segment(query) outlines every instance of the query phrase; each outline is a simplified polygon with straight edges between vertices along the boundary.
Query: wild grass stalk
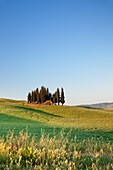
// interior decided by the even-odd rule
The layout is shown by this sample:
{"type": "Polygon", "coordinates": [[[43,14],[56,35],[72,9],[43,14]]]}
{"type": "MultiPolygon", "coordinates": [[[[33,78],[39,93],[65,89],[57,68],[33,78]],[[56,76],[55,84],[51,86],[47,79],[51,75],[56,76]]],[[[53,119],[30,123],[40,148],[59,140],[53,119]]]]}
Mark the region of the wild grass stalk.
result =
{"type": "Polygon", "coordinates": [[[19,135],[18,136],[14,136],[14,131],[11,132],[7,134],[6,138],[2,137],[0,139],[0,169],[112,169],[113,167],[113,146],[109,141],[104,143],[102,138],[98,138],[98,141],[95,136],[91,139],[85,139],[81,142],[77,142],[76,135],[75,138],[70,141],[69,140],[69,136],[71,135],[71,131],[70,130],[68,134],[65,134],[65,130],[62,130],[57,136],[54,129],[54,136],[50,138],[49,133],[47,136],[42,130],[41,135],[41,137],[38,141],[35,136],[31,137],[31,135],[26,132],[20,131],[19,135]]]}

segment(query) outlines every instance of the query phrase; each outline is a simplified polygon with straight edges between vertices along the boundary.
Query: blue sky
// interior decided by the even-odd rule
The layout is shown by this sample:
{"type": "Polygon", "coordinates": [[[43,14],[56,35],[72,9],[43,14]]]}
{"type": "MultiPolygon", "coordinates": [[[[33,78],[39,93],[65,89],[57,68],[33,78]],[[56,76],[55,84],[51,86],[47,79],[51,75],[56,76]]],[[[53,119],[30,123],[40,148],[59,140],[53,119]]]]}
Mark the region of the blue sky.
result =
{"type": "Polygon", "coordinates": [[[80,104],[104,102],[109,102],[113,101],[113,0],[21,0],[17,1],[13,0],[0,0],[0,97],[18,99],[26,99],[27,93],[43,85],[49,88],[52,93],[58,88],[64,87],[66,99],[66,104],[80,104]]]}

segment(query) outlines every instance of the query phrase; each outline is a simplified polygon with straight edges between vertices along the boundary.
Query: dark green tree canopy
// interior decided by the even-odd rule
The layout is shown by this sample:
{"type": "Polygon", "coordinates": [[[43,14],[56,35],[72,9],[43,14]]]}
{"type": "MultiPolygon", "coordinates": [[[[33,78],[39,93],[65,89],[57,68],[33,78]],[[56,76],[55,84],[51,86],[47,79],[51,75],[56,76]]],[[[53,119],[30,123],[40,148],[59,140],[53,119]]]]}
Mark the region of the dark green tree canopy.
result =
{"type": "Polygon", "coordinates": [[[62,87],[61,90],[61,100],[62,106],[65,102],[64,97],[64,91],[62,87]]]}
{"type": "Polygon", "coordinates": [[[48,101],[52,103],[53,104],[54,102],[55,106],[57,102],[58,106],[61,101],[62,105],[65,103],[64,96],[64,91],[62,87],[61,90],[61,97],[60,94],[59,88],[56,89],[58,90],[54,93],[53,94],[49,92],[49,88],[45,88],[43,85],[40,90],[40,92],[38,88],[30,93],[29,92],[27,97],[28,103],[35,103],[40,104],[38,103],[43,104],[48,102],[45,101],[48,101]]]}
{"type": "Polygon", "coordinates": [[[37,97],[37,103],[38,105],[41,101],[40,98],[40,94],[38,92],[37,97]]]}
{"type": "Polygon", "coordinates": [[[31,95],[32,94],[28,93],[28,103],[31,103],[31,95]]]}
{"type": "Polygon", "coordinates": [[[57,88],[56,96],[58,105],[59,105],[60,99],[60,95],[59,88],[57,88]]]}

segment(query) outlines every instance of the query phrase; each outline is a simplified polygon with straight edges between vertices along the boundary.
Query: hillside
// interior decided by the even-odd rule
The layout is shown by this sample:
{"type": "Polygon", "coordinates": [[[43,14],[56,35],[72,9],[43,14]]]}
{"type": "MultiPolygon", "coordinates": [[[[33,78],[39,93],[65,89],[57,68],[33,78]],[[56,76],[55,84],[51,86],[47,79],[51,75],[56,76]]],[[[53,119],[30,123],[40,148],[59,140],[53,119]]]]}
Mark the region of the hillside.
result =
{"type": "Polygon", "coordinates": [[[31,122],[40,123],[45,125],[63,127],[71,127],[83,129],[91,129],[96,130],[94,129],[109,130],[113,130],[113,110],[103,109],[95,109],[82,107],[68,106],[52,106],[38,107],[24,106],[24,101],[9,100],[5,99],[0,99],[0,114],[1,120],[0,118],[0,123],[8,123],[12,122],[12,123],[16,122],[13,120],[16,120],[18,124],[18,122],[27,122],[27,121],[31,122]]]}
{"type": "Polygon", "coordinates": [[[14,100],[0,99],[0,148],[1,154],[0,161],[0,169],[52,169],[56,169],[56,164],[63,169],[71,169],[76,169],[74,165],[76,164],[77,169],[95,169],[112,169],[113,161],[113,109],[99,109],[89,108],[70,106],[36,106],[32,106],[24,105],[26,101],[18,101],[14,100]],[[9,129],[12,131],[8,133],[9,129]],[[5,136],[2,139],[1,136],[5,136]],[[54,165],[53,160],[55,163],[54,165]]]}
{"type": "Polygon", "coordinates": [[[84,107],[99,108],[104,109],[112,109],[113,107],[113,103],[96,103],[98,104],[86,105],[81,105],[84,107]]]}

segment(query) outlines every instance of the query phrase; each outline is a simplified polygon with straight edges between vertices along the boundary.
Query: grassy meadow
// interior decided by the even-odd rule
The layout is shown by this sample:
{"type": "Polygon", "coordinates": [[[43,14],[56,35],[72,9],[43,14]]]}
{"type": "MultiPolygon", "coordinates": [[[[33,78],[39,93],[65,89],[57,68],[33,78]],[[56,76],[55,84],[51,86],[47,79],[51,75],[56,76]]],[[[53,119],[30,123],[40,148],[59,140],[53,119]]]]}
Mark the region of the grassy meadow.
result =
{"type": "Polygon", "coordinates": [[[0,169],[60,169],[58,170],[65,169],[95,169],[113,169],[113,110],[101,109],[86,108],[82,107],[66,106],[54,106],[34,107],[24,105],[26,101],[20,101],[5,99],[0,99],[0,164],[0,169]]]}
{"type": "Polygon", "coordinates": [[[0,99],[0,136],[5,135],[7,134],[9,130],[11,130],[15,129],[15,134],[18,134],[20,130],[22,130],[26,131],[26,127],[31,134],[35,134],[39,138],[41,134],[41,127],[48,134],[49,132],[52,137],[54,127],[57,134],[59,132],[64,128],[66,132],[67,133],[71,128],[72,130],[71,134],[72,133],[71,137],[74,137],[76,133],[76,135],[79,140],[81,140],[88,137],[90,138],[96,135],[98,139],[98,137],[102,136],[106,141],[107,137],[112,143],[113,141],[113,110],[101,109],[96,109],[79,107],[69,106],[54,106],[36,107],[26,106],[24,105],[25,101],[20,101],[5,99],[0,99]]]}
{"type": "Polygon", "coordinates": [[[54,106],[34,107],[24,105],[26,101],[20,101],[4,99],[0,99],[0,169],[52,169],[73,169],[71,170],[78,169],[113,169],[113,110],[101,109],[96,109],[80,107],[64,106],[54,106]]]}

